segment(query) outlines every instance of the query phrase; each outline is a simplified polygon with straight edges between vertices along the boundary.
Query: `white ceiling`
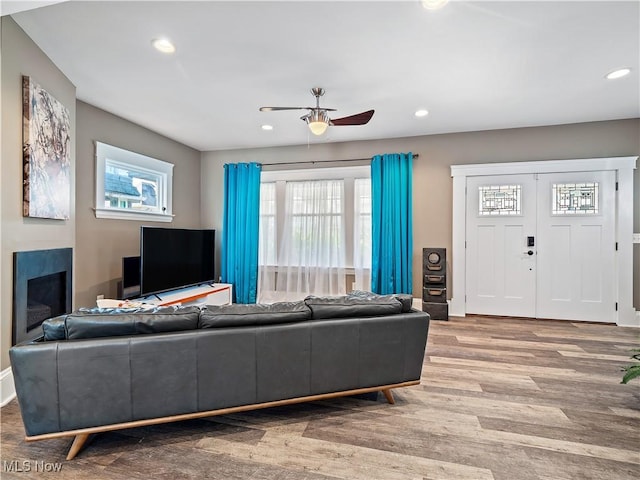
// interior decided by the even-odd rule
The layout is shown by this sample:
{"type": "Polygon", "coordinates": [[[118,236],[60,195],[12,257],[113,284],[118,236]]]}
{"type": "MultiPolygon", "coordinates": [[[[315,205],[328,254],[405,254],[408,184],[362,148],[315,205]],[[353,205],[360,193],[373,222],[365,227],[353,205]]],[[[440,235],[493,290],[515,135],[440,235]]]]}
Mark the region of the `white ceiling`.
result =
{"type": "Polygon", "coordinates": [[[427,11],[416,1],[407,1],[167,2],[66,2],[13,14],[14,19],[77,87],[77,98],[202,151],[241,148],[372,139],[640,117],[640,1],[485,2],[452,1],[440,11],[427,11]],[[315,101],[308,90],[315,85],[327,89],[320,105],[338,109],[333,118],[375,109],[375,115],[367,126],[331,127],[323,137],[313,137],[299,118],[304,111],[258,112],[260,106],[310,106],[315,101]],[[169,57],[151,48],[151,39],[163,35],[173,39],[178,51],[169,57]],[[613,81],[604,79],[606,73],[623,66],[632,67],[632,75],[613,81]],[[421,107],[429,110],[429,116],[417,119],[413,112],[421,107]],[[274,131],[261,131],[261,124],[273,124],[274,131]]]}

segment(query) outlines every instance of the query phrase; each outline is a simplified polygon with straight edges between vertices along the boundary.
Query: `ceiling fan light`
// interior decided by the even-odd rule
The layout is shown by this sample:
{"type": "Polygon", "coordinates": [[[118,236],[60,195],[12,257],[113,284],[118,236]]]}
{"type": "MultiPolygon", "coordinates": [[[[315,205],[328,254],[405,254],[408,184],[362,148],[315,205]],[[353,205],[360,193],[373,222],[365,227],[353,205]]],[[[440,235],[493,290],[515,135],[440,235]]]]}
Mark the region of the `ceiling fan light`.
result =
{"type": "Polygon", "coordinates": [[[315,135],[319,136],[325,133],[328,127],[330,121],[326,111],[320,110],[316,110],[311,112],[305,117],[304,117],[311,132],[315,135]]]}
{"type": "Polygon", "coordinates": [[[319,136],[323,134],[327,130],[328,124],[321,121],[317,121],[313,122],[309,122],[308,124],[309,128],[313,134],[319,136]]]}

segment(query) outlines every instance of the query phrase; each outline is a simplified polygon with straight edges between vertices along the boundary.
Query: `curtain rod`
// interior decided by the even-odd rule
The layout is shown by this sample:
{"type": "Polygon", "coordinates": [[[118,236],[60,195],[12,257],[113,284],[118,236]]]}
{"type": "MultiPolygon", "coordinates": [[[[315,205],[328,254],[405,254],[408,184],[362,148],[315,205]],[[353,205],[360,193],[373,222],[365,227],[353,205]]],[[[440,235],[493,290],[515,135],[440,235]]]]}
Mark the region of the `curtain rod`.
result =
{"type": "MultiPolygon", "coordinates": [[[[371,161],[372,159],[371,157],[369,158],[343,159],[341,160],[329,160],[307,161],[292,162],[270,163],[262,163],[261,166],[271,166],[290,165],[313,164],[331,163],[340,162],[354,162],[371,161]]],[[[419,154],[413,154],[412,156],[414,159],[419,157],[419,154]]]]}

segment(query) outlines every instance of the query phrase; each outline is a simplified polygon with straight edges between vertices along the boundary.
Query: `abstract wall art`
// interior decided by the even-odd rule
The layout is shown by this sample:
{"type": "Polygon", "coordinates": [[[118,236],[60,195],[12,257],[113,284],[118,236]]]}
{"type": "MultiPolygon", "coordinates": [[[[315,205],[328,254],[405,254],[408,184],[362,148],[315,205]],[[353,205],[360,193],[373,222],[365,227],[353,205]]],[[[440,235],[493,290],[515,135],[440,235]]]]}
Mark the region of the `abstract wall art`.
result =
{"type": "Polygon", "coordinates": [[[28,76],[23,77],[23,216],[54,219],[69,219],[70,211],[71,179],[71,123],[68,109],[28,76]]]}

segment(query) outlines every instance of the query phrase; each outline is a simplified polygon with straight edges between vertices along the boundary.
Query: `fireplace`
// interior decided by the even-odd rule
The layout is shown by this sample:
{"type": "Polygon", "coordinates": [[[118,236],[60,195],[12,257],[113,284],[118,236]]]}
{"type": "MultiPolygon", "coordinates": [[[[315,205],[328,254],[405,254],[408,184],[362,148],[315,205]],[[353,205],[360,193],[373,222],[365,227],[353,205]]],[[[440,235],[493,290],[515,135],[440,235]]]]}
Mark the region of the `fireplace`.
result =
{"type": "Polygon", "coordinates": [[[71,312],[72,268],[72,248],[66,248],[56,249],[19,252],[14,252],[13,325],[13,344],[33,339],[41,335],[42,331],[39,327],[45,319],[71,312]]]}

